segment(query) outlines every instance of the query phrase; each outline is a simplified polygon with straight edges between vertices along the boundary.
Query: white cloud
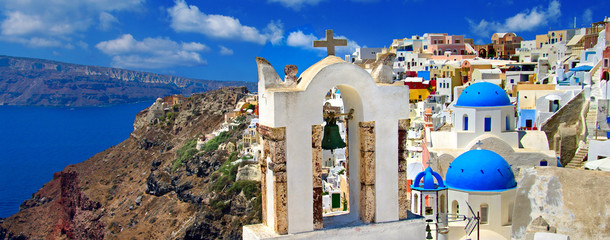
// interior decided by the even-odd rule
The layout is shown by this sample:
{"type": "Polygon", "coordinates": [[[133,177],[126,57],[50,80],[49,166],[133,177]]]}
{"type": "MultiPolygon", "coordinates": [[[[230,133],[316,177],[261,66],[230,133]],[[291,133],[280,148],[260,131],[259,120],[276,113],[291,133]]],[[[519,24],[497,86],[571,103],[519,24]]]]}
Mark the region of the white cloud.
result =
{"type": "Polygon", "coordinates": [[[318,40],[318,38],[312,34],[304,34],[302,31],[298,30],[300,31],[292,32],[290,33],[287,38],[287,44],[288,46],[305,48],[309,48],[313,49],[313,41],[318,40]]]}
{"type": "MultiPolygon", "coordinates": [[[[327,38],[318,38],[312,34],[305,34],[300,30],[298,31],[292,32],[288,35],[287,40],[287,46],[298,47],[305,49],[313,50],[326,51],[326,48],[313,48],[313,41],[318,40],[324,40],[327,38]]],[[[335,36],[332,38],[339,39],[347,39],[347,46],[342,46],[336,47],[336,55],[343,54],[349,54],[353,53],[356,49],[361,47],[355,41],[348,39],[343,36],[335,36]]]]}
{"type": "Polygon", "coordinates": [[[582,25],[580,26],[585,25],[585,26],[591,24],[593,21],[593,14],[591,9],[586,9],[582,15],[581,22],[583,24],[579,24],[582,25]]]}
{"type": "Polygon", "coordinates": [[[158,38],[146,38],[141,41],[136,40],[131,34],[126,34],[116,39],[101,42],[96,45],[97,49],[112,57],[112,65],[118,67],[152,69],[167,68],[177,66],[190,66],[203,65],[208,64],[206,60],[202,58],[200,53],[208,50],[209,48],[203,44],[197,42],[179,43],[166,38],[156,37],[158,38]]]}
{"type": "Polygon", "coordinates": [[[220,48],[220,54],[223,55],[233,55],[234,51],[233,50],[223,46],[219,46],[220,48]]]}
{"type": "Polygon", "coordinates": [[[268,0],[268,2],[274,2],[279,3],[285,7],[291,8],[295,10],[300,10],[302,6],[308,5],[315,6],[315,5],[324,0],[268,0]]]}
{"type": "Polygon", "coordinates": [[[252,42],[260,44],[264,44],[268,41],[274,44],[278,44],[283,37],[283,25],[279,20],[270,22],[264,30],[260,32],[257,28],[250,26],[242,25],[239,20],[233,17],[221,15],[207,14],[201,12],[197,6],[191,5],[187,5],[184,0],[176,0],[175,5],[171,8],[167,9],[171,19],[171,27],[178,32],[191,32],[200,33],[213,38],[226,39],[231,39],[239,41],[243,41],[252,42]]]}
{"type": "Polygon", "coordinates": [[[117,23],[119,22],[118,19],[111,14],[107,12],[101,12],[99,16],[99,23],[100,21],[99,28],[102,30],[106,31],[112,28],[112,25],[117,23]]]}
{"type": "Polygon", "coordinates": [[[503,23],[495,21],[488,21],[484,19],[481,20],[477,23],[471,19],[467,19],[473,33],[482,36],[488,36],[495,32],[509,32],[530,31],[535,30],[539,27],[544,26],[549,22],[556,21],[561,14],[560,6],[561,6],[558,0],[551,1],[546,9],[542,9],[539,7],[535,7],[531,9],[527,9],[509,18],[505,19],[503,23]]]}
{"type": "Polygon", "coordinates": [[[92,25],[97,25],[103,28],[114,22],[119,21],[110,13],[115,12],[129,10],[138,10],[144,0],[110,0],[106,1],[98,0],[55,0],[51,1],[45,0],[28,0],[16,1],[0,0],[0,34],[1,40],[22,43],[31,46],[56,46],[57,44],[46,44],[41,42],[51,42],[58,43],[62,46],[70,46],[73,36],[82,37],[83,32],[89,29],[92,25]],[[32,42],[39,42],[39,44],[32,42]]]}

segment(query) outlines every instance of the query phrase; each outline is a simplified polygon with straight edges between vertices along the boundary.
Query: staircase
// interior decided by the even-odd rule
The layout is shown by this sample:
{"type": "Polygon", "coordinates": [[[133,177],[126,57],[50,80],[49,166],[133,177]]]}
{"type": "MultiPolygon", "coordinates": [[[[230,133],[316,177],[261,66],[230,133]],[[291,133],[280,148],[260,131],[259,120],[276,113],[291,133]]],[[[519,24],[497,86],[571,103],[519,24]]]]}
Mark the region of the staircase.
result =
{"type": "Polygon", "coordinates": [[[600,87],[600,82],[602,70],[601,66],[602,62],[601,59],[591,70],[591,83],[592,81],[591,90],[591,96],[596,98],[595,99],[595,100],[600,99],[602,96],[601,88],[600,87]]]}
{"type": "MultiPolygon", "coordinates": [[[[591,83],[592,81],[591,90],[591,97],[595,99],[589,101],[589,107],[586,118],[587,133],[588,139],[596,139],[597,117],[597,112],[598,102],[597,104],[598,99],[601,99],[602,95],[600,86],[601,68],[602,61],[601,60],[591,69],[591,83]]],[[[605,137],[605,134],[601,133],[604,137],[605,137]]]]}
{"type": "Polygon", "coordinates": [[[587,157],[588,153],[588,143],[585,143],[585,144],[578,148],[578,149],[575,155],[572,159],[565,167],[568,168],[578,169],[582,169],[587,157]]]}
{"type": "MultiPolygon", "coordinates": [[[[592,100],[594,101],[589,101],[589,106],[586,118],[585,120],[587,129],[587,133],[588,139],[595,139],[597,134],[601,133],[596,131],[597,125],[597,100],[592,100]]],[[[602,135],[606,135],[604,134],[602,132],[602,135]]]]}

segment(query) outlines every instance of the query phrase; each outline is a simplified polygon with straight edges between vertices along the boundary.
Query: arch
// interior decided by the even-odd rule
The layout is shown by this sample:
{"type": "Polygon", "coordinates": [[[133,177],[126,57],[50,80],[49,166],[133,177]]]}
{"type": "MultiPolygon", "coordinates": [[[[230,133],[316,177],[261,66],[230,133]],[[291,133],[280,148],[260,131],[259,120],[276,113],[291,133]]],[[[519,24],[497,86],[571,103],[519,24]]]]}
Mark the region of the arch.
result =
{"type": "Polygon", "coordinates": [[[452,203],[451,213],[454,214],[459,214],[460,210],[459,212],[459,204],[457,200],[453,200],[452,203]]]}
{"type": "Polygon", "coordinates": [[[483,48],[482,48],[478,51],[479,57],[486,58],[487,56],[487,50],[483,48]]]}
{"type": "Polygon", "coordinates": [[[440,204],[439,202],[440,208],[439,206],[440,212],[441,213],[446,213],[446,198],[444,194],[441,194],[440,199],[440,204]]]}
{"type": "Polygon", "coordinates": [[[419,214],[419,198],[418,194],[414,194],[414,204],[413,213],[418,214],[419,214]]]}
{"type": "Polygon", "coordinates": [[[489,205],[486,203],[482,203],[480,206],[480,223],[483,224],[488,224],[489,220],[489,205]]]}
{"type": "MultiPolygon", "coordinates": [[[[383,139],[384,144],[375,144],[374,165],[377,171],[391,171],[391,174],[376,178],[374,184],[384,185],[390,182],[398,182],[398,166],[384,163],[398,158],[398,152],[390,149],[398,149],[398,120],[408,119],[408,106],[391,104],[408,99],[409,91],[389,84],[376,83],[368,72],[335,56],[329,56],[308,68],[295,80],[284,82],[266,59],[257,58],[259,78],[259,97],[260,125],[283,131],[284,143],[287,149],[282,151],[286,160],[284,190],[278,188],[286,197],[282,201],[286,202],[284,214],[288,233],[295,233],[313,230],[313,198],[312,157],[314,153],[312,148],[299,149],[294,146],[312,145],[312,126],[322,124],[324,120],[318,104],[312,103],[324,98],[329,89],[336,86],[340,90],[346,111],[354,109],[353,119],[348,122],[348,129],[354,129],[355,134],[348,134],[347,144],[356,147],[349,148],[347,166],[350,172],[349,181],[349,197],[350,214],[360,218],[365,215],[360,214],[360,197],[375,196],[376,187],[362,188],[374,194],[361,194],[360,174],[360,134],[358,134],[359,124],[369,122],[375,126],[376,139],[383,139]],[[378,106],[389,106],[383,113],[377,110],[378,106]]],[[[395,215],[388,213],[398,211],[398,193],[387,197],[374,199],[375,204],[368,213],[362,210],[363,214],[374,213],[367,221],[380,222],[398,220],[395,215]]],[[[281,201],[268,194],[269,201],[281,201]]],[[[267,226],[275,223],[267,221],[267,226]]]]}
{"type": "Polygon", "coordinates": [[[605,80],[606,81],[610,80],[610,73],[608,71],[604,71],[602,74],[601,80],[605,80]]]}

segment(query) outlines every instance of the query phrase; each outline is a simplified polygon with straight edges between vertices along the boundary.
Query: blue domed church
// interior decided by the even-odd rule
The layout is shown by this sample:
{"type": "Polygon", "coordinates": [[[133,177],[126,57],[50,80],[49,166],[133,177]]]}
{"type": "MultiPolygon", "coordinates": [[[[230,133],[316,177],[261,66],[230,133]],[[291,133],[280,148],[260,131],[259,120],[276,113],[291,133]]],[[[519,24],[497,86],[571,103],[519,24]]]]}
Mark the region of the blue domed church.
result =
{"type": "MultiPolygon", "coordinates": [[[[456,158],[464,153],[477,148],[477,144],[482,144],[482,148],[500,154],[502,158],[512,166],[512,170],[516,171],[523,166],[531,167],[545,164],[550,166],[556,163],[556,152],[550,150],[546,133],[542,131],[517,131],[516,126],[515,107],[504,90],[495,84],[486,82],[477,82],[463,89],[451,108],[451,128],[444,128],[438,131],[431,131],[426,133],[428,137],[427,148],[433,160],[433,169],[438,171],[444,177],[449,169],[449,164],[456,158]]],[[[459,182],[454,188],[461,188],[459,182]]]]}
{"type": "MultiPolygon", "coordinates": [[[[480,239],[510,239],[513,209],[517,183],[511,167],[504,158],[491,150],[476,149],[465,152],[452,161],[446,173],[445,181],[429,167],[424,171],[417,175],[412,186],[412,212],[423,216],[427,219],[433,219],[438,225],[438,234],[435,239],[467,239],[464,229],[466,222],[452,222],[447,225],[447,219],[451,219],[458,215],[472,216],[468,206],[468,203],[473,211],[480,214],[480,239]]],[[[476,233],[468,237],[476,240],[476,233]]]]}
{"type": "Polygon", "coordinates": [[[454,148],[464,148],[471,144],[478,137],[484,134],[491,134],[503,140],[512,147],[518,147],[519,140],[518,133],[514,131],[516,122],[515,117],[515,108],[505,91],[497,85],[486,82],[480,82],[471,85],[463,90],[456,102],[452,116],[452,131],[454,134],[452,141],[447,141],[438,144],[454,148]]]}

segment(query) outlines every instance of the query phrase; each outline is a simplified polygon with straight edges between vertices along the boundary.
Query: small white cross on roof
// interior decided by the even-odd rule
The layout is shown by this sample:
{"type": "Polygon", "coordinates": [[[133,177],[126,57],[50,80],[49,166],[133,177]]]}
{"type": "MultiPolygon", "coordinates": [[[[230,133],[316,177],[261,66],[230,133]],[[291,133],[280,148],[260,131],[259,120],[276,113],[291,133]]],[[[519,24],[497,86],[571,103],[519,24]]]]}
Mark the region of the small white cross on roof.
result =
{"type": "Polygon", "coordinates": [[[313,42],[313,47],[326,47],[328,56],[333,55],[335,55],[335,47],[338,46],[347,46],[347,40],[345,39],[334,39],[333,36],[333,30],[326,30],[326,40],[317,40],[313,42]]]}
{"type": "Polygon", "coordinates": [[[476,148],[479,150],[481,150],[481,145],[483,144],[480,140],[475,144],[479,147],[476,148]]]}

